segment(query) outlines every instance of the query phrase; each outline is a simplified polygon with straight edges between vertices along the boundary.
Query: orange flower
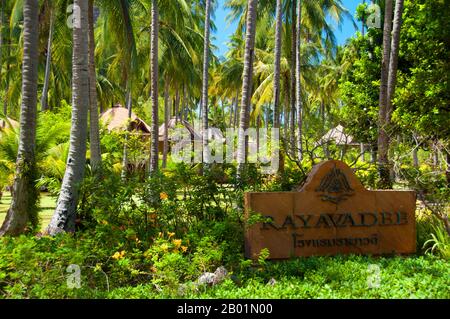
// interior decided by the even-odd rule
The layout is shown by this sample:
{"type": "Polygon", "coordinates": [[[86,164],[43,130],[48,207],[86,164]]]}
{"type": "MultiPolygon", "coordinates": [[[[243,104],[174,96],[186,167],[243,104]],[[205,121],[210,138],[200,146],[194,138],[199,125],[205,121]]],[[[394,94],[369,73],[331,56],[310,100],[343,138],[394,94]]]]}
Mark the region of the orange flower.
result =
{"type": "Polygon", "coordinates": [[[111,257],[114,259],[118,260],[123,258],[125,254],[125,251],[120,251],[122,252],[117,252],[111,257]]]}
{"type": "Polygon", "coordinates": [[[185,253],[187,251],[188,247],[186,246],[181,246],[181,250],[185,253]]]}
{"type": "Polygon", "coordinates": [[[172,241],[175,246],[177,249],[180,248],[181,244],[182,244],[182,240],[178,239],[175,239],[172,241]]]}
{"type": "Polygon", "coordinates": [[[175,235],[174,231],[172,234],[172,232],[168,232],[168,237],[170,238],[174,236],[175,235]]]}
{"type": "Polygon", "coordinates": [[[167,193],[163,192],[161,193],[160,194],[160,199],[163,200],[167,200],[169,196],[168,195],[167,193]]]}

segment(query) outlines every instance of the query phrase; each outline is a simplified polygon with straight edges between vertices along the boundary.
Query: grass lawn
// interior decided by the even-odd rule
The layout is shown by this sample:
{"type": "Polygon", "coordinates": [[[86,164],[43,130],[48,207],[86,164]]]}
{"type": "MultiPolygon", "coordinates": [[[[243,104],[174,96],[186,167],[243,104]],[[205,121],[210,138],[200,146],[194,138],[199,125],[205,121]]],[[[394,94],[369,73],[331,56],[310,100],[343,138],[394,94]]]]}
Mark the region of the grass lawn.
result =
{"type": "MultiPolygon", "coordinates": [[[[40,209],[39,213],[41,220],[41,229],[45,229],[48,225],[50,221],[54,211],[56,202],[56,198],[51,196],[47,193],[41,193],[40,202],[40,209]]],[[[0,202],[0,225],[2,224],[6,216],[6,213],[10,205],[11,201],[11,197],[9,192],[4,192],[3,196],[0,202]]]]}

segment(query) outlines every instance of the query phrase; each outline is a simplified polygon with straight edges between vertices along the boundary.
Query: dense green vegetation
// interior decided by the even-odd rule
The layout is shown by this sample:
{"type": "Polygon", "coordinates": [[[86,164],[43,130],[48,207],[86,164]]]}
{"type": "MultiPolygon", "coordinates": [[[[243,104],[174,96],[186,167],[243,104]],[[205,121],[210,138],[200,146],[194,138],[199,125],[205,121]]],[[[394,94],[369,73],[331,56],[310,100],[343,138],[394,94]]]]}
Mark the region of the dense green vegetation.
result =
{"type": "Polygon", "coordinates": [[[360,3],[355,19],[362,28],[342,46],[337,46],[332,21],[338,25],[351,16],[340,0],[226,0],[230,18],[239,23],[224,58],[215,56],[211,40],[218,0],[201,0],[0,0],[0,269],[0,298],[445,298],[450,298],[450,25],[450,0],[385,0],[360,3]],[[244,258],[244,231],[249,224],[260,221],[260,216],[244,217],[244,193],[248,191],[293,191],[303,184],[313,165],[330,158],[346,161],[367,189],[411,189],[417,191],[417,253],[410,256],[344,256],[299,258],[286,261],[268,261],[270,251],[262,250],[256,261],[244,258]],[[254,155],[243,134],[233,136],[233,162],[207,164],[208,154],[197,154],[203,163],[178,163],[172,155],[174,128],[187,128],[192,136],[200,136],[199,144],[207,149],[201,135],[209,128],[255,129],[260,136],[263,128],[280,129],[279,171],[262,175],[263,163],[249,163],[268,143],[260,140],[254,155]],[[199,284],[202,277],[225,267],[227,274],[219,284],[199,284]],[[115,128],[99,116],[117,110],[126,113],[115,128]],[[380,13],[380,26],[371,23],[376,7],[380,13]],[[80,286],[72,287],[79,268],[80,286]]]}

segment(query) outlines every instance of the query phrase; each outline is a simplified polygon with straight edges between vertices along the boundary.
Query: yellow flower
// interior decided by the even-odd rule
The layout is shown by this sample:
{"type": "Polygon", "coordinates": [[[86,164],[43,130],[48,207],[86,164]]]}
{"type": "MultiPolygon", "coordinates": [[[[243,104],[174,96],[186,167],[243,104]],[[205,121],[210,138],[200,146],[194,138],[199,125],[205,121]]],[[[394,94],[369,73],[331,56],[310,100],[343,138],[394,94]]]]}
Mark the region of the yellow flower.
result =
{"type": "Polygon", "coordinates": [[[117,260],[122,259],[125,255],[126,252],[123,250],[120,252],[116,252],[112,257],[112,258],[117,260]]]}
{"type": "Polygon", "coordinates": [[[184,252],[186,252],[188,248],[187,246],[181,246],[181,250],[184,252]]]}
{"type": "Polygon", "coordinates": [[[180,248],[181,244],[182,244],[182,240],[178,239],[174,239],[173,242],[173,243],[177,249],[180,248]]]}
{"type": "Polygon", "coordinates": [[[102,220],[101,223],[101,224],[106,225],[108,225],[108,222],[106,220],[102,220]]]}
{"type": "Polygon", "coordinates": [[[168,194],[164,192],[160,193],[160,199],[163,200],[167,200],[168,198],[168,194]]]}
{"type": "Polygon", "coordinates": [[[174,236],[175,234],[176,233],[168,232],[168,237],[170,238],[174,236]]]}
{"type": "Polygon", "coordinates": [[[165,243],[161,245],[161,249],[163,252],[167,252],[169,248],[169,245],[165,243]]]}

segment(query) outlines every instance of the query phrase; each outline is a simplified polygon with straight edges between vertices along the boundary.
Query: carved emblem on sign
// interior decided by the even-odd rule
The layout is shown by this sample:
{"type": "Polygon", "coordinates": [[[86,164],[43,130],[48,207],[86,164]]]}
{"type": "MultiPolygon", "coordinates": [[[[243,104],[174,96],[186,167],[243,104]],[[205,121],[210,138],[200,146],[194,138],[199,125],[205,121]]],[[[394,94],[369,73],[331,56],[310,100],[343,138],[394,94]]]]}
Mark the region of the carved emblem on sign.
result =
{"type": "Polygon", "coordinates": [[[351,187],[344,173],[339,169],[335,166],[330,172],[323,177],[318,188],[317,187],[316,192],[320,192],[319,196],[320,196],[323,201],[328,201],[338,205],[342,201],[353,195],[354,191],[351,187]]]}

